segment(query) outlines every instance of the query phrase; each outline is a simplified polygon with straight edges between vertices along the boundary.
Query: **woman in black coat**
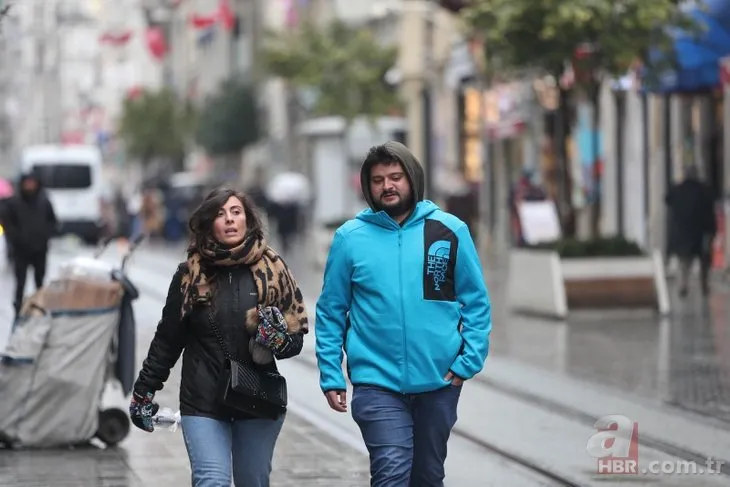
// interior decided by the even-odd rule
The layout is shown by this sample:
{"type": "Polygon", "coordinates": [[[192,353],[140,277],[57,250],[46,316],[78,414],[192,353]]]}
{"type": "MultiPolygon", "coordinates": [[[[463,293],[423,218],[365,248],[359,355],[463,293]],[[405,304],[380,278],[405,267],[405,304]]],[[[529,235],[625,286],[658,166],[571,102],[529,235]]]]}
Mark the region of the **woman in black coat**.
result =
{"type": "Polygon", "coordinates": [[[275,359],[284,359],[300,354],[308,325],[302,294],[283,260],[265,243],[259,218],[249,197],[230,189],[219,189],[212,191],[190,218],[192,238],[187,261],[180,265],[172,280],[156,333],[135,385],[130,414],[136,426],[146,431],[154,430],[152,418],[159,407],[153,402],[155,392],[161,389],[181,354],[183,359],[180,399],[183,433],[191,465],[193,485],[197,487],[230,486],[232,477],[237,487],[268,487],[274,448],[284,420],[284,410],[246,398],[234,405],[223,400],[220,394],[230,377],[230,357],[262,376],[269,373],[278,374],[275,359]]]}

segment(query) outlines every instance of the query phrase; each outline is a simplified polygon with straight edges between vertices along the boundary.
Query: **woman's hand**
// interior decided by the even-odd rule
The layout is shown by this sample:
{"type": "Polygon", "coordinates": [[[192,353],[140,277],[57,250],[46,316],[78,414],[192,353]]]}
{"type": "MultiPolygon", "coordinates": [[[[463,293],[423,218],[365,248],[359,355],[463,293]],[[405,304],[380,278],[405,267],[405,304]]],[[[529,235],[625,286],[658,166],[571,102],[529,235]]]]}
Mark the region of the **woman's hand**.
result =
{"type": "Polygon", "coordinates": [[[152,393],[141,394],[137,392],[134,392],[129,408],[130,417],[133,424],[137,427],[147,432],[154,432],[153,416],[159,411],[159,406],[157,403],[153,402],[154,394],[152,393]]]}
{"type": "Polygon", "coordinates": [[[270,307],[258,307],[259,323],[255,339],[256,343],[267,348],[275,353],[280,353],[288,347],[292,338],[288,335],[286,322],[282,314],[278,308],[269,306],[270,307]]]}

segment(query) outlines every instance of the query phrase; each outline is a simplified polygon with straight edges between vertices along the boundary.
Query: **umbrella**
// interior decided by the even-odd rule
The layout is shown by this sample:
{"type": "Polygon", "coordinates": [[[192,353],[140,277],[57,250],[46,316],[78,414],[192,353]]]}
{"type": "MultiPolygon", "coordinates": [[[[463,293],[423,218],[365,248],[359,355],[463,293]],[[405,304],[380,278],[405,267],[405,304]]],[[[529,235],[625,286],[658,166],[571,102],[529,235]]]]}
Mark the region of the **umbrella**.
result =
{"type": "Polygon", "coordinates": [[[304,204],[310,199],[310,185],[308,180],[304,175],[294,172],[285,172],[274,177],[268,185],[266,190],[266,194],[269,200],[279,204],[296,203],[304,204]]]}

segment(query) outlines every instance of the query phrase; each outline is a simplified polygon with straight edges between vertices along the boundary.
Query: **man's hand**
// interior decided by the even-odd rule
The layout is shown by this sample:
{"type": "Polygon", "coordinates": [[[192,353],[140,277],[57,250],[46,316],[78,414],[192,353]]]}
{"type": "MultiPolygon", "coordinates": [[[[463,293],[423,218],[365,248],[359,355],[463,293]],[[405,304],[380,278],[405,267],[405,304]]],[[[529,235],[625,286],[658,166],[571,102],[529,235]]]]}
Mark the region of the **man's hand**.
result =
{"type": "Polygon", "coordinates": [[[463,385],[464,381],[465,380],[455,375],[454,375],[450,370],[444,378],[447,382],[451,382],[451,385],[455,387],[459,387],[463,385]]]}
{"type": "Polygon", "coordinates": [[[331,409],[332,409],[338,412],[347,412],[347,392],[343,390],[332,390],[326,392],[325,396],[331,409]]]}

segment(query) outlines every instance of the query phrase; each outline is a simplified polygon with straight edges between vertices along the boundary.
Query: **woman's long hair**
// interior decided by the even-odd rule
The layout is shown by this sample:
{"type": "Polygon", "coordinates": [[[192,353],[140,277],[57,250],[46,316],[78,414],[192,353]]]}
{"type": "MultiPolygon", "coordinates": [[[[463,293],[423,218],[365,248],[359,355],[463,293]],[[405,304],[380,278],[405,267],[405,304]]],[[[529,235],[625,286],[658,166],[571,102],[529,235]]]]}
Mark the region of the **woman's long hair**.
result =
{"type": "Polygon", "coordinates": [[[246,235],[254,234],[263,235],[262,223],[257,208],[251,198],[241,192],[229,187],[220,187],[211,191],[197,209],[192,214],[188,225],[191,235],[190,245],[188,251],[204,248],[213,238],[213,224],[221,209],[231,197],[235,197],[242,203],[246,219],[246,235]]]}

